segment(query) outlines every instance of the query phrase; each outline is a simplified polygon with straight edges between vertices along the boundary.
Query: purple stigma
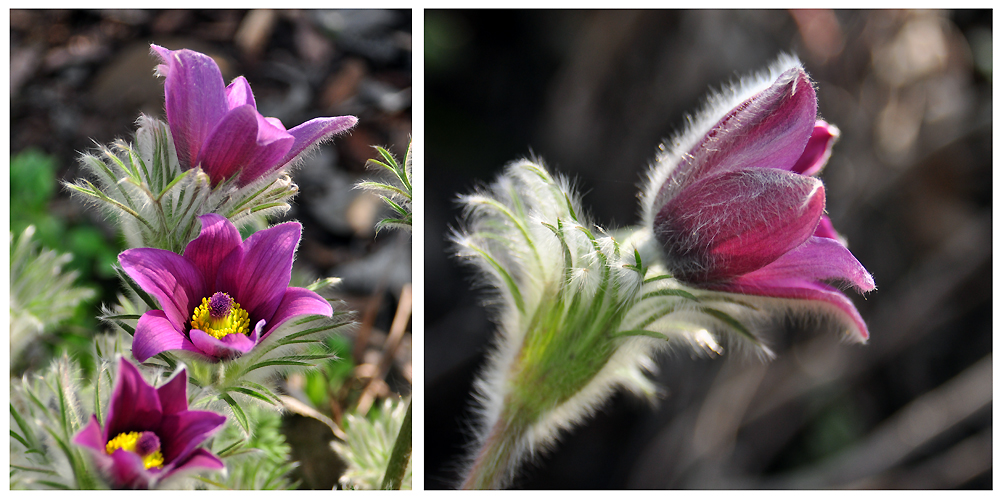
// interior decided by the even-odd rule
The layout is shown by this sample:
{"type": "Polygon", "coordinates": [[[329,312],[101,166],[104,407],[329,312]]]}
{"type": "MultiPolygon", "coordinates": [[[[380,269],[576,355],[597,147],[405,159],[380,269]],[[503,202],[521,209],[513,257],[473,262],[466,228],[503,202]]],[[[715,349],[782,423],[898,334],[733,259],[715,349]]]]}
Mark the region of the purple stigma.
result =
{"type": "Polygon", "coordinates": [[[157,435],[152,432],[146,431],[141,432],[136,444],[135,452],[140,456],[145,457],[155,452],[160,450],[161,444],[157,435]]]}
{"type": "Polygon", "coordinates": [[[215,292],[209,300],[208,308],[211,318],[215,319],[219,319],[227,317],[230,314],[234,301],[228,294],[220,292],[215,292]]]}

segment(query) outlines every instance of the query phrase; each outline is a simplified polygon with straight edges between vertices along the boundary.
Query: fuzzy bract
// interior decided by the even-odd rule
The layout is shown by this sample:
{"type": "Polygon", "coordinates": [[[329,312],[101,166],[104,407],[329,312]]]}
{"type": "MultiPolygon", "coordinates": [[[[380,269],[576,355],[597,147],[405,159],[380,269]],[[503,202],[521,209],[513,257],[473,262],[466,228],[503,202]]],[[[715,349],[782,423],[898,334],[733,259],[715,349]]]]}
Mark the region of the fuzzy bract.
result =
{"type": "Polygon", "coordinates": [[[828,281],[843,283],[865,293],[876,288],[873,278],[848,250],[825,214],[825,188],[815,176],[823,167],[839,134],[838,129],[817,117],[817,97],[812,82],[796,60],[783,57],[770,73],[729,96],[716,96],[713,104],[655,165],[644,198],[646,224],[657,240],[668,271],[683,283],[698,288],[754,296],[803,300],[838,319],[851,339],[863,341],[868,338],[868,328],[850,299],[828,281]]]}
{"type": "Polygon", "coordinates": [[[162,309],[149,311],[142,315],[136,325],[132,353],[140,362],[168,350],[184,350],[214,361],[238,357],[248,352],[285,322],[303,315],[332,315],[333,309],[327,301],[313,291],[289,286],[294,253],[300,239],[301,225],[295,222],[284,223],[255,233],[243,241],[236,227],[227,219],[215,214],[200,215],[202,228],[199,236],[188,244],[182,256],[165,250],[148,248],[129,249],[118,255],[123,270],[144,290],[159,302],[162,309]]]}
{"type": "Polygon", "coordinates": [[[276,118],[262,116],[258,111],[250,85],[244,77],[238,77],[226,86],[217,64],[207,55],[186,49],[174,51],[152,44],[152,50],[164,63],[157,66],[157,73],[165,78],[165,103],[167,118],[181,168],[188,169],[199,166],[210,178],[214,187],[225,179],[236,179],[240,188],[281,168],[312,146],[348,130],[356,124],[358,118],[351,116],[325,117],[313,119],[289,130],[276,118]]]}
{"type": "Polygon", "coordinates": [[[200,445],[223,427],[226,417],[210,411],[188,410],[186,369],[182,369],[158,389],[146,383],[138,369],[121,357],[117,380],[112,394],[106,419],[103,425],[93,415],[85,428],[73,438],[73,442],[89,450],[95,462],[113,487],[128,489],[151,489],[172,476],[182,472],[196,470],[217,470],[225,468],[222,461],[200,445]]]}

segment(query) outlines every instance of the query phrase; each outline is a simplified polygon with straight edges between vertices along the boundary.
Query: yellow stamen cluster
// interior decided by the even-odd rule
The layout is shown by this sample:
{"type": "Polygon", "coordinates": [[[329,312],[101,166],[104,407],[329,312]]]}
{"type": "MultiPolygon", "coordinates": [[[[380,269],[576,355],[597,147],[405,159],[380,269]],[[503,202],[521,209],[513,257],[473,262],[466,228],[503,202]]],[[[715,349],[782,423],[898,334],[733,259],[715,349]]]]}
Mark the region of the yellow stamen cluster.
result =
{"type": "Polygon", "coordinates": [[[191,327],[203,331],[220,340],[227,335],[234,333],[241,333],[245,335],[248,333],[249,319],[247,311],[241,308],[240,304],[232,301],[229,313],[219,318],[214,317],[210,308],[210,297],[204,297],[200,306],[195,308],[191,320],[191,327]]]}
{"type": "MultiPolygon", "coordinates": [[[[131,452],[136,452],[136,446],[140,437],[140,432],[131,432],[120,434],[108,442],[106,446],[106,452],[110,455],[115,451],[121,449],[131,452]]],[[[162,467],[164,460],[162,454],[158,449],[142,458],[145,468],[148,469],[155,467],[162,467]]]]}

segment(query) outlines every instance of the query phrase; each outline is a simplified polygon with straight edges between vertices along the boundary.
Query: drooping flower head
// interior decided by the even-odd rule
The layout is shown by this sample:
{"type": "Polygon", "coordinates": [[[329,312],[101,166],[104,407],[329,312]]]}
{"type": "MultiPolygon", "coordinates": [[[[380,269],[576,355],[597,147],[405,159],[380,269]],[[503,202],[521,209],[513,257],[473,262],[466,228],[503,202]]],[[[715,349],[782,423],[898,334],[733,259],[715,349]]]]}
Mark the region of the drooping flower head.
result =
{"type": "Polygon", "coordinates": [[[817,117],[817,100],[813,84],[796,59],[782,58],[769,75],[749,84],[747,91],[734,93],[729,100],[717,95],[715,104],[659,160],[652,173],[645,197],[646,224],[652,229],[671,273],[684,283],[706,289],[761,296],[819,301],[822,309],[843,318],[853,338],[864,341],[868,336],[867,327],[849,298],[825,281],[839,281],[865,292],[876,287],[871,276],[843,244],[825,213],[825,193],[823,183],[813,176],[822,169],[839,134],[838,129],[817,117]]]}
{"type": "Polygon", "coordinates": [[[237,357],[249,351],[288,320],[301,315],[331,315],[333,311],[329,303],[316,293],[303,288],[289,287],[293,257],[301,235],[301,224],[294,222],[284,223],[255,233],[243,241],[236,227],[227,219],[216,214],[200,215],[202,226],[200,235],[189,243],[181,255],[161,249],[141,248],[129,249],[118,255],[123,270],[144,290],[158,301],[162,309],[149,311],[141,316],[136,326],[132,349],[133,355],[142,362],[163,351],[183,350],[195,353],[214,361],[237,357]]]}
{"type": "Polygon", "coordinates": [[[182,369],[158,389],[146,383],[137,368],[122,357],[107,416],[103,426],[92,416],[87,426],[74,437],[73,442],[90,450],[95,461],[114,488],[137,489],[155,488],[162,481],[182,471],[201,469],[223,469],[224,465],[218,457],[199,445],[223,427],[226,417],[210,411],[188,410],[186,369],[182,369]]]}
{"type": "Polygon", "coordinates": [[[223,180],[236,178],[239,186],[244,186],[279,169],[293,160],[309,147],[348,130],[356,124],[358,118],[351,116],[324,117],[311,120],[289,130],[277,118],[265,117],[258,113],[255,100],[249,84],[243,76],[238,77],[226,86],[218,66],[209,56],[186,49],[174,51],[152,44],[151,49],[164,63],[157,66],[157,73],[165,78],[165,103],[167,118],[181,167],[187,169],[199,166],[208,174],[214,187],[223,180]]]}

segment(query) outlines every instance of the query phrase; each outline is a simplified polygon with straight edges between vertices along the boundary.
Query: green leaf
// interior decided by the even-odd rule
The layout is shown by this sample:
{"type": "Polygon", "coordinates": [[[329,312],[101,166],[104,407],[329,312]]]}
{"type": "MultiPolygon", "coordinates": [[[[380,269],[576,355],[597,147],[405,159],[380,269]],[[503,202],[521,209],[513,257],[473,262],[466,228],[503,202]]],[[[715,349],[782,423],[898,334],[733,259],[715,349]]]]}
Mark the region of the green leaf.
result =
{"type": "Polygon", "coordinates": [[[737,320],[725,312],[711,308],[704,307],[700,310],[722,321],[731,327],[739,333],[753,341],[756,344],[760,344],[760,340],[737,320]]]}
{"type": "Polygon", "coordinates": [[[228,394],[223,394],[219,396],[230,405],[236,419],[245,432],[249,435],[252,433],[250,429],[247,417],[241,406],[228,394]]]}
{"type": "Polygon", "coordinates": [[[312,364],[295,360],[281,359],[276,359],[257,363],[248,368],[244,373],[248,373],[265,367],[276,366],[294,366],[311,367],[315,365],[312,364]]]}
{"type": "Polygon", "coordinates": [[[661,333],[653,331],[640,329],[635,329],[637,330],[620,331],[614,334],[616,337],[637,336],[646,336],[669,341],[669,337],[661,333]]]}
{"type": "Polygon", "coordinates": [[[682,297],[694,301],[700,301],[697,297],[686,291],[681,289],[661,289],[644,294],[641,299],[643,300],[655,297],[674,296],[682,297]]]}
{"type": "Polygon", "coordinates": [[[273,401],[268,397],[254,390],[238,386],[234,386],[236,387],[231,387],[227,390],[238,392],[260,400],[269,404],[275,405],[279,401],[273,401]]]}

